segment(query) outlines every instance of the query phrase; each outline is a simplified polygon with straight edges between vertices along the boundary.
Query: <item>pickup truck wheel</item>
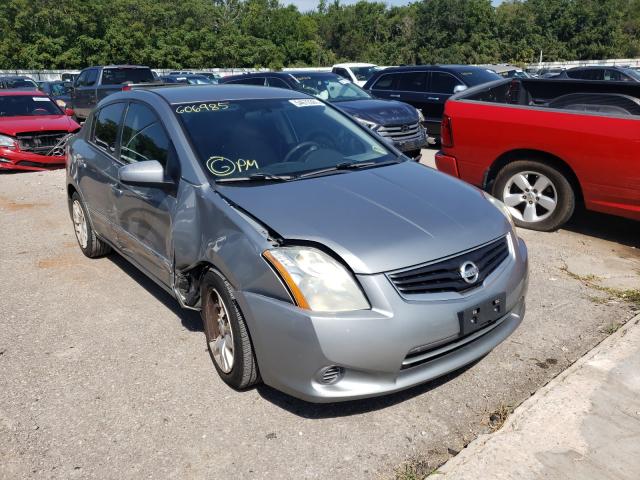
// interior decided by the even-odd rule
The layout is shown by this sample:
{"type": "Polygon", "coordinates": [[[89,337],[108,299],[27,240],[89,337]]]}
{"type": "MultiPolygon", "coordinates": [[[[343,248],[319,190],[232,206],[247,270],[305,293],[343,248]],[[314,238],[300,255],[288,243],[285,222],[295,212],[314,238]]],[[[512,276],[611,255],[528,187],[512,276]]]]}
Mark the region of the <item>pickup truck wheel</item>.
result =
{"type": "Polygon", "coordinates": [[[201,294],[202,316],[205,334],[209,351],[216,369],[223,381],[235,389],[245,389],[257,383],[259,379],[256,361],[248,331],[242,314],[233,296],[233,290],[230,284],[222,275],[215,271],[210,271],[205,274],[201,286],[201,294]]]}
{"type": "Polygon", "coordinates": [[[564,224],[573,214],[575,207],[575,194],[571,185],[567,179],[560,171],[542,162],[526,160],[519,160],[507,164],[497,175],[493,190],[493,195],[503,201],[509,208],[516,224],[521,227],[542,231],[552,231],[564,224]]]}
{"type": "Polygon", "coordinates": [[[111,252],[111,247],[97,236],[90,223],[85,206],[78,193],[74,193],[71,199],[71,215],[74,227],[75,236],[84,255],[90,258],[95,258],[103,256],[111,252]]]}

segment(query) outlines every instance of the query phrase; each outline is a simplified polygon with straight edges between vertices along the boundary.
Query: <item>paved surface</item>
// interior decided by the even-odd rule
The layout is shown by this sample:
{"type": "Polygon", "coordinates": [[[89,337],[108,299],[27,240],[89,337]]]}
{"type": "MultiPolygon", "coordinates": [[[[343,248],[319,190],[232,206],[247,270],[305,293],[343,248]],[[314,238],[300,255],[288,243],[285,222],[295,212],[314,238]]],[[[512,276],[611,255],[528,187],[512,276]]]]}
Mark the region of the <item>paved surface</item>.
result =
{"type": "Polygon", "coordinates": [[[228,389],[218,377],[207,353],[199,315],[179,310],[177,303],[117,255],[97,260],[85,259],[76,245],[66,207],[63,171],[40,173],[0,175],[0,272],[2,295],[0,306],[0,478],[173,478],[324,479],[393,478],[396,471],[428,472],[489,428],[489,417],[495,411],[521,402],[606,337],[609,326],[631,318],[633,307],[608,293],[593,288],[566,273],[566,261],[578,252],[597,258],[605,255],[638,260],[636,223],[590,215],[555,234],[521,232],[530,246],[531,280],[527,316],[517,332],[482,361],[458,374],[388,397],[337,405],[310,405],[263,386],[241,393],[228,389]]]}
{"type": "Polygon", "coordinates": [[[597,480],[604,479],[635,480],[640,478],[640,316],[638,316],[557,377],[514,411],[501,430],[494,434],[481,436],[454,458],[438,470],[437,478],[445,480],[472,480],[483,479],[506,480],[532,480],[536,479],[561,480],[597,480]]]}

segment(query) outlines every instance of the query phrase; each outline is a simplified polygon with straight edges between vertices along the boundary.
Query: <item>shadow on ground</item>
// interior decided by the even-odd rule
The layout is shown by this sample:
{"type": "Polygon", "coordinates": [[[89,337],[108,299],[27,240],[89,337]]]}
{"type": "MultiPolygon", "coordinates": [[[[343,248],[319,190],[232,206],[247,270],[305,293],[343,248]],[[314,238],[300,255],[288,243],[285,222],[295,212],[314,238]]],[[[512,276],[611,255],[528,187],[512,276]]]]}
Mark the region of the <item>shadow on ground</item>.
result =
{"type": "Polygon", "coordinates": [[[177,301],[162,288],[152,280],[121,256],[115,253],[109,256],[108,259],[121,269],[125,273],[138,283],[181,320],[182,325],[189,331],[203,331],[202,320],[198,312],[181,308],[177,301]]]}
{"type": "Polygon", "coordinates": [[[586,235],[621,244],[630,247],[640,247],[640,223],[629,219],[583,210],[576,213],[570,221],[562,228],[565,230],[586,235]]]}

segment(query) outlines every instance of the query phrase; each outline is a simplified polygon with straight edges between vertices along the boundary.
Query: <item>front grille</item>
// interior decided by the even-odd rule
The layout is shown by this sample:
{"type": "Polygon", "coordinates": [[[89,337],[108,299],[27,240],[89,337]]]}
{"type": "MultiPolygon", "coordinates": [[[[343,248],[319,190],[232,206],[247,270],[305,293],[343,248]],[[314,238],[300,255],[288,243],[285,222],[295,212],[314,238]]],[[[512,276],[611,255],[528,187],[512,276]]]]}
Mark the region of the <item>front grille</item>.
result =
{"type": "MultiPolygon", "coordinates": [[[[49,131],[47,132],[30,132],[18,134],[17,136],[19,147],[21,151],[45,155],[49,155],[54,153],[61,154],[64,153],[52,152],[54,148],[57,152],[59,146],[69,134],[67,131],[49,131]]],[[[64,146],[61,147],[63,150],[64,146]]]]}
{"type": "Polygon", "coordinates": [[[407,270],[388,274],[390,280],[401,294],[408,295],[448,292],[463,292],[480,286],[486,277],[492,273],[509,255],[509,249],[506,236],[485,245],[440,261],[407,270]],[[461,267],[465,262],[472,262],[477,266],[479,271],[477,280],[471,284],[466,282],[463,278],[460,271],[461,267]]]}
{"type": "Polygon", "coordinates": [[[415,137],[421,133],[421,127],[419,123],[415,123],[411,124],[407,124],[394,126],[384,126],[380,127],[377,131],[381,136],[390,138],[396,141],[403,141],[415,137]]]}

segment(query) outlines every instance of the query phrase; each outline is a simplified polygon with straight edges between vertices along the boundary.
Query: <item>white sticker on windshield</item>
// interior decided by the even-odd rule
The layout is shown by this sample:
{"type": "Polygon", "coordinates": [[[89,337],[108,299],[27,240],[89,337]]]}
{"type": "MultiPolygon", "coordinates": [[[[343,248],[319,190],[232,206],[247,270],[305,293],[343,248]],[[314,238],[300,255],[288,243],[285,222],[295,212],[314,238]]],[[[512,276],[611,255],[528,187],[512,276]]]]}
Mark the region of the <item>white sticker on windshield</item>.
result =
{"type": "Polygon", "coordinates": [[[347,84],[352,83],[348,80],[346,79],[342,79],[338,80],[339,82],[339,83],[343,84],[347,84]]]}
{"type": "Polygon", "coordinates": [[[323,106],[323,103],[321,101],[314,99],[292,99],[288,101],[297,107],[319,106],[323,106]]]}
{"type": "Polygon", "coordinates": [[[49,98],[47,97],[32,97],[33,101],[40,102],[49,102],[49,98]]]}

